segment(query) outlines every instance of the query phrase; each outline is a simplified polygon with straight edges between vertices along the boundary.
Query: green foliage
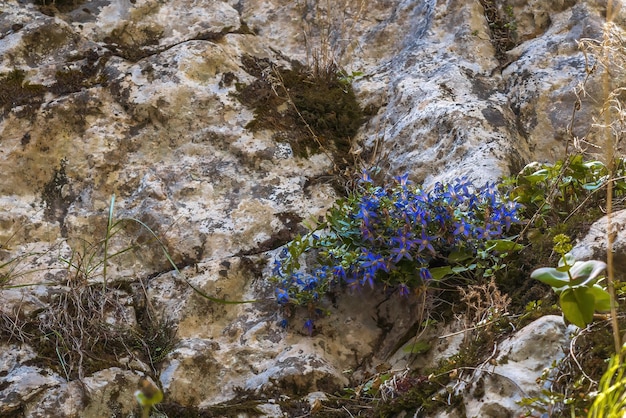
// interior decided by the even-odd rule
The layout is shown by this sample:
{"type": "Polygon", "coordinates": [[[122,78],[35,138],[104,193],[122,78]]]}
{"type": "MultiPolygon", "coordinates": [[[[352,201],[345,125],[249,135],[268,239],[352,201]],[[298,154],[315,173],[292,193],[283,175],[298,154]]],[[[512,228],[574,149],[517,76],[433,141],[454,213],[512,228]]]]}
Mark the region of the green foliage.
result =
{"type": "Polygon", "coordinates": [[[617,353],[611,356],[607,369],[600,381],[597,395],[589,411],[588,418],[622,418],[626,409],[626,363],[622,360],[626,354],[626,344],[622,349],[621,353],[617,353]]]}
{"type": "MultiPolygon", "coordinates": [[[[526,165],[516,178],[507,180],[506,184],[512,187],[510,197],[526,207],[524,213],[530,216],[538,212],[539,217],[536,222],[536,226],[541,226],[570,218],[583,202],[585,207],[596,206],[606,200],[606,196],[597,192],[607,185],[608,177],[608,169],[601,161],[585,161],[582,154],[571,155],[567,160],[554,163],[542,163],[534,162],[526,165]]],[[[620,158],[616,163],[616,168],[614,186],[614,199],[625,195],[626,189],[626,162],[620,158]]]]}
{"type": "MultiPolygon", "coordinates": [[[[545,291],[540,282],[528,279],[528,272],[543,266],[556,265],[561,256],[552,251],[554,237],[560,233],[578,240],[587,233],[591,225],[604,215],[601,209],[606,203],[606,187],[608,179],[608,171],[602,162],[585,160],[582,155],[576,154],[554,163],[531,162],[515,176],[504,179],[501,186],[521,207],[519,211],[525,225],[521,232],[520,242],[526,247],[514,258],[508,260],[509,269],[506,276],[499,278],[498,285],[511,296],[513,309],[521,310],[529,301],[543,298],[545,291]]],[[[615,187],[613,194],[614,201],[618,207],[626,189],[624,161],[616,159],[617,177],[613,183],[615,187]]]]}
{"type": "Polygon", "coordinates": [[[279,304],[285,306],[301,306],[309,308],[309,317],[305,324],[306,329],[312,330],[314,317],[324,312],[321,306],[324,295],[342,285],[354,290],[367,286],[389,292],[397,291],[400,296],[408,296],[432,282],[436,283],[449,276],[463,277],[470,281],[491,276],[504,267],[503,259],[509,252],[519,250],[520,246],[506,236],[511,226],[517,223],[517,204],[511,201],[491,183],[478,188],[465,179],[448,184],[436,184],[430,193],[409,183],[407,176],[397,177],[394,184],[377,187],[365,172],[358,189],[346,199],[340,200],[330,209],[324,221],[310,232],[293,240],[276,261],[273,279],[276,284],[276,297],[279,304]],[[304,264],[308,256],[312,263],[307,270],[304,264]]]}
{"type": "Polygon", "coordinates": [[[576,261],[572,255],[566,252],[571,249],[568,238],[563,235],[558,235],[555,239],[555,251],[562,255],[556,268],[539,268],[532,272],[531,277],[548,285],[560,296],[560,305],[566,319],[579,327],[583,328],[593,321],[593,314],[597,311],[610,311],[610,294],[598,283],[604,278],[601,274],[606,268],[606,263],[595,260],[583,261],[576,261]]]}
{"type": "Polygon", "coordinates": [[[560,366],[560,362],[554,362],[551,366],[545,369],[538,380],[543,387],[537,396],[529,397],[525,397],[516,403],[521,406],[526,407],[530,411],[541,414],[541,417],[558,417],[565,416],[565,409],[569,407],[572,412],[572,416],[579,416],[574,414],[576,407],[576,403],[587,400],[580,397],[579,394],[584,393],[583,380],[579,379],[571,384],[566,393],[551,389],[553,379],[555,373],[560,366]]]}

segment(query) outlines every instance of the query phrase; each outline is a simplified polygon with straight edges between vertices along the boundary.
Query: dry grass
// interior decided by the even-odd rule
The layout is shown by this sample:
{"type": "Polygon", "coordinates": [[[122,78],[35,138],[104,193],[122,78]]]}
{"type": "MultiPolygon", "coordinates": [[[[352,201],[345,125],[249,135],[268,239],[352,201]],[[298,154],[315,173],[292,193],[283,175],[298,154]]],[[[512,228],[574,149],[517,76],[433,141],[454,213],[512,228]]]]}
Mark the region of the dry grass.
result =
{"type": "Polygon", "coordinates": [[[360,46],[356,33],[356,28],[363,16],[368,3],[364,0],[341,0],[337,1],[325,0],[305,0],[300,6],[300,10],[303,17],[303,33],[307,55],[307,65],[314,70],[315,75],[322,74],[330,68],[336,68],[343,71],[347,67],[355,52],[360,46]]]}
{"type": "MultiPolygon", "coordinates": [[[[32,286],[47,286],[47,295],[42,298],[43,306],[36,309],[25,303],[0,306],[0,333],[6,341],[30,345],[36,350],[41,366],[53,368],[68,380],[81,379],[97,371],[114,366],[127,366],[132,360],[136,360],[135,364],[146,364],[141,372],[156,373],[156,366],[173,347],[176,341],[176,329],[163,314],[159,315],[149,303],[144,282],[140,279],[135,281],[107,277],[107,266],[122,261],[121,255],[132,256],[134,238],[127,233],[126,223],[113,220],[113,199],[103,238],[94,242],[78,241],[68,257],[59,255],[55,264],[45,275],[51,279],[41,283],[13,285],[16,279],[29,274],[27,265],[33,265],[41,253],[30,253],[11,259],[0,267],[4,267],[0,291],[18,287],[26,294],[32,286]]],[[[52,260],[56,257],[54,248],[43,258],[52,260]]]]}
{"type": "Polygon", "coordinates": [[[464,318],[466,322],[466,326],[465,343],[467,344],[474,330],[481,329],[481,332],[489,332],[490,328],[504,316],[508,315],[508,308],[511,302],[510,297],[499,290],[495,282],[495,278],[492,276],[489,282],[482,284],[476,284],[458,288],[461,295],[460,299],[466,308],[464,318]]]}

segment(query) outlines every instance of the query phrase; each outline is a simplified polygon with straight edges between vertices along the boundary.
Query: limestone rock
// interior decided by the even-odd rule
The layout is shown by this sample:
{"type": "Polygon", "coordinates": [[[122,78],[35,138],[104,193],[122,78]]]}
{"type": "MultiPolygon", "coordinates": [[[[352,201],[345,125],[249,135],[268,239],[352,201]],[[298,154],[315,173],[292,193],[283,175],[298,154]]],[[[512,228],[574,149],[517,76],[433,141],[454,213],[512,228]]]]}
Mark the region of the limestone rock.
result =
{"type": "MultiPolygon", "coordinates": [[[[301,221],[323,215],[338,195],[330,180],[338,177],[332,159],[327,154],[298,155],[289,142],[290,131],[249,127],[259,110],[240,101],[241,90],[263,79],[269,85],[259,103],[278,96],[275,68],[293,68],[300,64],[323,70],[337,64],[354,86],[358,99],[370,117],[342,156],[365,166],[380,164],[387,175],[409,172],[413,180],[431,182],[465,176],[485,182],[521,168],[529,160],[561,157],[576,85],[585,75],[584,59],[575,42],[582,36],[598,37],[602,21],[601,1],[513,1],[521,42],[505,64],[496,59],[488,23],[479,2],[416,0],[337,1],[330,9],[325,2],[261,1],[218,1],[96,0],[80,3],[6,0],[0,6],[0,171],[0,262],[13,284],[27,287],[0,290],[3,314],[31,320],[70,290],[68,281],[77,270],[83,287],[106,283],[121,307],[108,321],[163,338],[155,346],[128,349],[118,365],[84,375],[85,392],[50,368],[31,364],[35,351],[12,346],[0,354],[3,414],[22,409],[29,416],[47,416],[63,398],[68,404],[59,414],[84,416],[129,415],[136,406],[132,395],[141,374],[149,373],[164,387],[166,399],[192,409],[235,399],[239,390],[301,396],[313,391],[330,391],[357,380],[389,357],[415,324],[421,305],[374,292],[339,296],[329,303],[330,316],[317,321],[311,337],[301,327],[301,313],[295,313],[287,329],[281,329],[269,278],[273,256],[299,231],[301,221]],[[248,304],[222,304],[203,299],[186,282],[207,295],[230,300],[259,300],[248,304]]],[[[586,100],[573,133],[581,136],[595,108],[586,100]]],[[[520,358],[518,366],[535,372],[540,360],[529,366],[520,358]]],[[[276,404],[266,404],[267,414],[279,414],[276,404]]],[[[556,335],[563,330],[556,325],[543,331],[556,335]]],[[[511,345],[511,358],[521,351],[511,345]]],[[[515,378],[505,367],[501,374],[515,378]]]]}
{"type": "Polygon", "coordinates": [[[27,347],[21,347],[17,345],[2,344],[2,356],[0,360],[0,373],[2,376],[2,390],[0,390],[0,414],[5,415],[11,414],[23,408],[25,404],[34,400],[43,392],[47,389],[61,384],[63,380],[60,376],[38,365],[35,360],[37,356],[35,352],[27,347]]]}
{"type": "Polygon", "coordinates": [[[542,388],[537,382],[546,368],[554,362],[563,358],[569,347],[570,335],[575,327],[565,325],[561,316],[549,315],[540,318],[523,328],[511,337],[500,344],[495,359],[495,366],[487,362],[472,375],[472,383],[463,388],[467,416],[490,417],[517,416],[525,414],[525,408],[516,404],[521,399],[539,395],[542,388]]]}
{"type": "MultiPolygon", "coordinates": [[[[574,257],[578,260],[599,260],[606,261],[607,255],[608,237],[607,230],[609,217],[605,216],[593,224],[584,238],[575,244],[571,252],[574,257]]],[[[623,278],[626,267],[626,211],[622,210],[612,214],[612,229],[616,235],[613,241],[613,250],[614,272],[618,278],[623,278]]]]}

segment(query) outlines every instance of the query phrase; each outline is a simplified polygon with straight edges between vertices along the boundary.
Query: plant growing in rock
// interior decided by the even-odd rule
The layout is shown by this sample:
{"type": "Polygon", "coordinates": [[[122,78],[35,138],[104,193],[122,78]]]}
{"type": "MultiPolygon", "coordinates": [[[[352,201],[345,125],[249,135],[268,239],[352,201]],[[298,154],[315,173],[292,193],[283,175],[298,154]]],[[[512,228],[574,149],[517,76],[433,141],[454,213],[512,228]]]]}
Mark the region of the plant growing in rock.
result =
{"type": "Polygon", "coordinates": [[[567,236],[561,234],[556,236],[554,240],[555,244],[554,249],[561,257],[556,268],[540,268],[532,272],[531,277],[551,286],[559,296],[561,308],[566,319],[570,322],[582,328],[593,321],[594,311],[609,311],[611,306],[609,293],[598,283],[604,278],[601,273],[606,269],[606,263],[596,260],[578,261],[569,253],[572,247],[567,236]]]}
{"type": "MultiPolygon", "coordinates": [[[[176,327],[166,318],[158,315],[146,300],[145,284],[139,279],[141,291],[137,291],[132,284],[124,280],[112,280],[109,270],[118,263],[123,255],[131,256],[136,245],[128,234],[129,223],[138,225],[156,241],[164,256],[181,279],[199,295],[213,302],[224,304],[249,303],[253,301],[232,301],[212,297],[191,285],[179,270],[164,245],[153,230],[143,222],[134,218],[118,218],[114,216],[115,196],[112,196],[108,210],[108,215],[102,238],[92,241],[80,240],[65,257],[59,256],[62,266],[45,269],[57,270],[63,278],[63,286],[46,306],[27,316],[19,311],[13,312],[0,307],[0,336],[33,345],[38,352],[39,358],[47,362],[57,362],[59,368],[68,380],[76,378],[82,379],[88,374],[101,369],[119,365],[119,358],[128,357],[142,359],[154,369],[176,345],[176,327]]],[[[30,252],[0,263],[0,291],[4,289],[42,285],[58,285],[54,282],[34,283],[12,285],[12,279],[35,272],[21,267],[19,263],[43,254],[30,252]]]]}
{"type": "Polygon", "coordinates": [[[324,221],[308,233],[295,239],[286,246],[276,261],[273,276],[277,303],[284,307],[300,306],[309,309],[305,327],[312,333],[314,319],[324,313],[322,300],[327,293],[344,286],[352,290],[357,290],[367,287],[408,296],[431,283],[436,283],[448,276],[460,276],[472,279],[491,276],[504,266],[502,260],[507,253],[521,248],[507,237],[512,226],[518,223],[518,204],[510,200],[492,184],[476,186],[466,179],[460,179],[448,184],[437,183],[430,192],[412,184],[406,175],[396,178],[392,184],[380,187],[372,181],[368,173],[364,171],[357,188],[348,198],[338,201],[329,211],[324,221]]]}
{"type": "Polygon", "coordinates": [[[626,346],[622,346],[621,352],[613,354],[609,360],[608,367],[601,379],[599,384],[598,393],[589,411],[588,418],[616,417],[623,416],[624,410],[626,410],[626,364],[620,360],[626,353],[626,346]]]}
{"type": "MultiPolygon", "coordinates": [[[[509,179],[507,183],[512,187],[510,194],[512,198],[524,205],[526,213],[537,213],[539,221],[544,224],[550,220],[545,217],[556,217],[555,221],[563,221],[572,216],[573,212],[579,209],[581,204],[596,205],[606,200],[606,196],[597,192],[607,186],[609,172],[605,164],[597,160],[585,161],[583,154],[574,154],[566,159],[551,163],[543,163],[533,162],[525,166],[515,179],[509,179]]],[[[622,159],[616,159],[615,164],[616,170],[613,185],[613,193],[615,198],[623,196],[626,192],[626,162],[622,159]]]]}
{"type": "Polygon", "coordinates": [[[139,386],[138,390],[134,393],[135,397],[142,409],[142,418],[148,418],[153,407],[158,404],[163,400],[163,392],[153,383],[149,379],[142,378],[139,382],[139,386]]]}

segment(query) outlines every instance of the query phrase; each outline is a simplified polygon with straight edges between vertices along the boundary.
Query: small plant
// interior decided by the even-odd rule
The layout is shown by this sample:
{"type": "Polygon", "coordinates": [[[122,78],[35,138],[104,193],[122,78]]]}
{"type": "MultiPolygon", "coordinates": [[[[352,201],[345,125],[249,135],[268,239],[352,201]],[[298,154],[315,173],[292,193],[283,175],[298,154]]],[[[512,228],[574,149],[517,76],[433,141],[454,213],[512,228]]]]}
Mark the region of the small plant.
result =
{"type": "Polygon", "coordinates": [[[551,286],[554,291],[559,295],[561,308],[566,319],[578,327],[583,328],[593,321],[594,312],[610,311],[610,294],[598,283],[604,278],[602,274],[606,268],[606,263],[596,260],[578,261],[569,253],[572,247],[567,236],[560,234],[554,238],[554,249],[561,257],[556,268],[540,268],[532,272],[531,277],[551,286]]]}
{"type": "MultiPolygon", "coordinates": [[[[10,311],[0,307],[0,336],[34,345],[41,360],[51,363],[56,362],[68,381],[76,378],[82,379],[89,374],[107,367],[118,365],[121,357],[140,357],[154,369],[176,345],[176,327],[164,317],[158,317],[148,301],[138,304],[138,300],[146,300],[146,293],[135,293],[127,282],[110,277],[110,268],[119,266],[123,255],[131,257],[137,247],[129,233],[129,225],[137,224],[152,237],[179,278],[200,296],[214,303],[227,304],[251,303],[256,301],[236,301],[220,299],[208,295],[192,285],[178,268],[164,245],[153,230],[143,222],[134,218],[116,218],[114,214],[115,196],[110,201],[103,237],[92,242],[77,239],[79,246],[72,249],[68,256],[58,256],[63,268],[45,266],[43,270],[57,270],[63,278],[63,291],[57,293],[48,305],[28,316],[19,310],[10,311]],[[138,324],[133,324],[133,317],[129,314],[132,307],[138,324]],[[131,296],[135,302],[131,305],[131,296]]],[[[19,265],[24,261],[44,254],[29,252],[0,263],[0,290],[50,284],[49,282],[12,284],[13,279],[33,273],[38,270],[29,270],[19,265]]]]}
{"type": "Polygon", "coordinates": [[[519,223],[517,215],[518,205],[511,201],[492,184],[479,187],[464,179],[448,184],[437,183],[431,191],[412,185],[407,175],[395,178],[395,182],[385,187],[375,185],[368,173],[364,171],[356,191],[346,199],[338,201],[329,211],[324,221],[305,235],[298,237],[289,244],[275,262],[273,280],[276,284],[276,300],[282,307],[299,306],[308,308],[309,314],[304,327],[312,333],[314,319],[325,312],[321,307],[324,295],[344,285],[353,290],[369,287],[406,296],[419,291],[429,283],[438,281],[447,276],[460,276],[471,280],[491,276],[504,266],[502,259],[509,252],[521,248],[505,236],[513,225],[519,223]],[[304,269],[307,256],[312,268],[304,269]]]}
{"type": "MultiPolygon", "coordinates": [[[[585,161],[582,154],[574,154],[567,159],[551,163],[532,162],[524,167],[515,179],[510,179],[506,181],[512,188],[510,195],[526,208],[526,213],[538,213],[539,226],[549,221],[546,217],[555,217],[554,221],[564,221],[584,204],[591,206],[597,206],[606,200],[606,195],[597,192],[607,185],[609,176],[608,170],[604,163],[596,160],[585,161]]],[[[626,195],[626,162],[622,159],[615,160],[616,177],[613,181],[613,197],[618,198],[626,195]]]]}
{"type": "Polygon", "coordinates": [[[150,416],[150,412],[153,407],[158,404],[163,400],[163,392],[153,383],[149,379],[142,378],[139,382],[139,388],[134,394],[136,398],[142,409],[142,418],[147,418],[150,416]]]}
{"type": "Polygon", "coordinates": [[[607,370],[602,377],[600,381],[598,394],[596,396],[588,415],[589,418],[603,418],[622,417],[626,408],[626,364],[619,359],[626,354],[626,346],[622,346],[621,353],[617,353],[612,356],[609,362],[607,370]]]}

